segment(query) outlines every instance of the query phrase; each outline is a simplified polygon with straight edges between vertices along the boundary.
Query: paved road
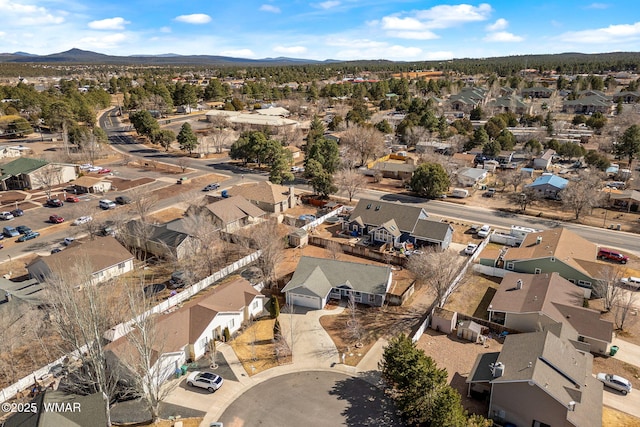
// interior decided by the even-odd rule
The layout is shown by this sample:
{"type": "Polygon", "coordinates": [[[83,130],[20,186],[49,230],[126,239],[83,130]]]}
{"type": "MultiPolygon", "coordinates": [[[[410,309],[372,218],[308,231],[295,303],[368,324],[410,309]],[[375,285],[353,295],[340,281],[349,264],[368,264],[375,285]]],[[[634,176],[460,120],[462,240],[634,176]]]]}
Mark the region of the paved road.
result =
{"type": "Polygon", "coordinates": [[[391,402],[380,389],[360,379],[339,373],[312,371],[306,371],[279,376],[258,384],[237,398],[225,411],[219,420],[227,427],[255,426],[270,427],[297,427],[301,426],[332,427],[343,425],[354,426],[403,426],[401,422],[394,414],[391,402]]]}
{"type": "MultiPolygon", "coordinates": [[[[485,208],[463,205],[445,201],[431,200],[426,201],[422,198],[401,194],[390,194],[375,190],[365,190],[356,195],[356,199],[364,197],[411,204],[417,204],[424,207],[430,215],[457,219],[476,224],[487,224],[508,229],[512,225],[517,225],[539,229],[547,229],[563,226],[575,232],[588,240],[601,245],[617,248],[640,255],[640,238],[637,234],[594,227],[586,226],[503,212],[485,208]]],[[[154,159],[169,163],[176,164],[177,159],[160,151],[136,143],[134,139],[124,132],[129,128],[121,124],[119,118],[115,116],[115,109],[100,117],[100,125],[107,131],[111,143],[119,150],[134,156],[154,159]]],[[[204,171],[221,173],[230,177],[226,184],[231,185],[245,180],[268,180],[268,175],[264,173],[258,173],[245,168],[238,167],[227,163],[228,159],[206,160],[194,160],[190,163],[192,168],[204,171]]],[[[297,179],[292,183],[299,189],[311,191],[305,180],[297,179]]]]}

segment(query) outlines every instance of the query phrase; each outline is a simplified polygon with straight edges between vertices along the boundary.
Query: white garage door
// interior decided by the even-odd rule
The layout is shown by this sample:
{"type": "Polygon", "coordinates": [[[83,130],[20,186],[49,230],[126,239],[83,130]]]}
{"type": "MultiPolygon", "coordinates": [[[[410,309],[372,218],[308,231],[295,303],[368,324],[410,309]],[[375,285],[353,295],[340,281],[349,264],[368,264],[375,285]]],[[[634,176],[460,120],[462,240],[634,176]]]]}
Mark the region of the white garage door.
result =
{"type": "Polygon", "coordinates": [[[293,305],[295,305],[312,308],[321,309],[321,299],[317,297],[310,296],[298,294],[290,294],[290,300],[293,305]]]}

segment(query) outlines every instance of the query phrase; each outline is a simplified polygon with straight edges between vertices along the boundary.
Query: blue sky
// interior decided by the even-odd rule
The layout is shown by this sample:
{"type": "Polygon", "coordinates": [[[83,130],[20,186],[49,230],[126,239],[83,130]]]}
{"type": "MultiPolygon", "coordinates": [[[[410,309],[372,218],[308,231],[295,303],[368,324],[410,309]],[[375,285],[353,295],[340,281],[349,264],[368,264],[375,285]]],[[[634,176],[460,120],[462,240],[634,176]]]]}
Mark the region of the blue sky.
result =
{"type": "Polygon", "coordinates": [[[221,55],[256,59],[282,56],[323,60],[380,59],[414,61],[474,57],[571,52],[593,53],[619,51],[640,51],[640,9],[635,1],[607,1],[597,2],[564,0],[464,2],[397,0],[320,0],[316,2],[301,0],[186,0],[0,0],[0,52],[22,51],[37,54],[49,54],[77,48],[113,55],[156,54],[164,53],[221,55]]]}

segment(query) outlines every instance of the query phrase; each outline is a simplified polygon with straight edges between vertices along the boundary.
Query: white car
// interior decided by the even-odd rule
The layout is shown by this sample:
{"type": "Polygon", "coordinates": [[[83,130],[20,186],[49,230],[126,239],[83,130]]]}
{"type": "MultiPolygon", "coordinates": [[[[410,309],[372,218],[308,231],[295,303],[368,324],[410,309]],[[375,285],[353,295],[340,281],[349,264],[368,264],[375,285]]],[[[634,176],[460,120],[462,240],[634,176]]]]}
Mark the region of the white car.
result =
{"type": "Polygon", "coordinates": [[[490,226],[485,224],[479,229],[477,233],[478,237],[483,238],[487,237],[490,234],[491,228],[490,226]]]}
{"type": "Polygon", "coordinates": [[[199,387],[207,390],[213,392],[219,389],[224,382],[223,378],[213,373],[207,372],[193,371],[187,378],[187,385],[194,387],[199,387]]]}
{"type": "Polygon", "coordinates": [[[93,167],[93,165],[89,163],[85,163],[87,164],[82,164],[80,167],[81,170],[86,170],[93,167]]]}
{"type": "Polygon", "coordinates": [[[476,250],[478,246],[478,245],[473,243],[469,243],[466,248],[465,247],[464,253],[468,255],[472,255],[476,250]]]}
{"type": "Polygon", "coordinates": [[[626,379],[622,377],[612,374],[598,373],[596,377],[599,381],[603,382],[604,385],[619,391],[624,395],[632,391],[632,384],[626,379]]]}
{"type": "Polygon", "coordinates": [[[75,238],[71,237],[65,237],[63,241],[63,243],[66,247],[67,246],[74,242],[75,238]]]}
{"type": "Polygon", "coordinates": [[[96,166],[93,166],[86,169],[90,172],[98,172],[102,170],[104,168],[96,166]]]}
{"type": "Polygon", "coordinates": [[[0,219],[5,220],[9,220],[14,219],[14,215],[10,212],[0,212],[0,219]]]}
{"type": "Polygon", "coordinates": [[[93,220],[91,216],[82,216],[73,221],[72,225],[79,225],[87,223],[93,220]]]}

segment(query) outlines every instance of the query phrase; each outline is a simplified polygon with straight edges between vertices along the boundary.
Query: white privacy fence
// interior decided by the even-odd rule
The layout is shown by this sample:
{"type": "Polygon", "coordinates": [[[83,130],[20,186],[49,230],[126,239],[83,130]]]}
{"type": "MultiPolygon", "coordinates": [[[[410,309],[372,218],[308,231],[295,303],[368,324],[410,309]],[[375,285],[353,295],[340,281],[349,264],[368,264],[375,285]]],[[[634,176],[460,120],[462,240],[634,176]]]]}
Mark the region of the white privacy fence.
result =
{"type": "MultiPolygon", "coordinates": [[[[189,287],[155,306],[135,319],[119,324],[105,333],[105,338],[112,341],[125,335],[129,331],[136,320],[139,321],[150,315],[165,312],[191,298],[199,292],[225,277],[237,271],[241,268],[255,261],[261,255],[261,251],[258,250],[216,272],[212,275],[189,287]]],[[[9,386],[0,391],[0,402],[4,402],[14,397],[22,390],[24,390],[34,385],[35,381],[40,379],[48,373],[52,367],[63,362],[67,357],[72,358],[77,357],[79,353],[75,352],[64,356],[33,372],[9,386]]],[[[264,284],[259,284],[255,286],[260,286],[264,284]]]]}

